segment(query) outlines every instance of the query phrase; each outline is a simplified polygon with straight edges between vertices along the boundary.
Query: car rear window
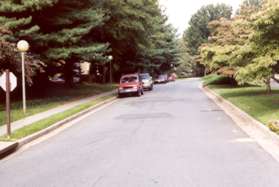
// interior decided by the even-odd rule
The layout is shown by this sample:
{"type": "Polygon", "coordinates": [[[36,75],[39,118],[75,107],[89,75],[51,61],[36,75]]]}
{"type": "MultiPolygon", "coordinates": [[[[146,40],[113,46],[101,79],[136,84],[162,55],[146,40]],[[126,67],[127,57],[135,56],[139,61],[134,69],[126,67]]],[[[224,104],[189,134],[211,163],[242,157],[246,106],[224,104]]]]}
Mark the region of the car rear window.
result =
{"type": "Polygon", "coordinates": [[[148,74],[142,74],[140,75],[141,79],[149,79],[150,77],[150,75],[148,74]]]}
{"type": "Polygon", "coordinates": [[[134,76],[132,77],[125,77],[121,79],[121,83],[128,83],[135,82],[139,79],[138,78],[134,76]]]}

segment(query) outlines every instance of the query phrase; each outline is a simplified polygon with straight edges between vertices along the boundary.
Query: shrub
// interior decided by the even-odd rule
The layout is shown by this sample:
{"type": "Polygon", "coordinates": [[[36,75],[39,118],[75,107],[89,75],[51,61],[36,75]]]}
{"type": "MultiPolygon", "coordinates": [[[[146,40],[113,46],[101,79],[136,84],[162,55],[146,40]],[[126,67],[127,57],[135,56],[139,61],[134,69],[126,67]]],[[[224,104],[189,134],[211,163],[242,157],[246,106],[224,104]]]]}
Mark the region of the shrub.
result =
{"type": "Polygon", "coordinates": [[[234,78],[233,78],[226,76],[214,74],[209,75],[202,78],[204,87],[205,86],[214,85],[235,85],[237,84],[234,78]]]}

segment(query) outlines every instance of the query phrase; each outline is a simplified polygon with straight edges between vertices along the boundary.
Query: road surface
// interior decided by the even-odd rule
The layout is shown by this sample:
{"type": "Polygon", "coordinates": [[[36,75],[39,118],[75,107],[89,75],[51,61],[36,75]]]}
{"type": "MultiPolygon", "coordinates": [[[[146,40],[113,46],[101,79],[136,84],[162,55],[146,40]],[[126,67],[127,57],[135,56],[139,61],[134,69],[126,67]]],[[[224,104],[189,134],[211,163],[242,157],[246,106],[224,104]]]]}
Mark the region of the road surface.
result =
{"type": "Polygon", "coordinates": [[[49,186],[53,187],[72,186],[125,187],[225,187],[278,187],[279,164],[254,141],[244,133],[212,102],[202,92],[198,87],[201,82],[197,79],[191,79],[168,84],[156,86],[154,92],[147,93],[141,98],[133,97],[121,99],[110,106],[99,111],[57,135],[12,156],[0,162],[0,186],[7,187],[19,186],[38,187],[49,186]]]}

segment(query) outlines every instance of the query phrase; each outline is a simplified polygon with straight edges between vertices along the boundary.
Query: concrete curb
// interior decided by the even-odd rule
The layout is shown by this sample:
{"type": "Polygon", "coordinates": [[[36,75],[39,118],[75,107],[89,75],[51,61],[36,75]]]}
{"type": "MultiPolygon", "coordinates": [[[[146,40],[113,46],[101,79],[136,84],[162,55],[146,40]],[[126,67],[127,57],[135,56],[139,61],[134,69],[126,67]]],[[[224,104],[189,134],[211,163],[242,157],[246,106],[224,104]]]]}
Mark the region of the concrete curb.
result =
{"type": "Polygon", "coordinates": [[[0,144],[2,144],[0,147],[0,160],[3,158],[16,150],[18,146],[18,143],[16,142],[5,142],[0,144]]]}
{"type": "MultiPolygon", "coordinates": [[[[84,103],[87,103],[98,98],[111,95],[117,93],[117,90],[113,90],[111,91],[105,92],[91,96],[85,97],[86,98],[75,99],[68,102],[65,102],[59,106],[52,108],[51,108],[48,110],[41,112],[38,113],[16,121],[12,122],[11,127],[12,127],[12,131],[15,131],[19,129],[24,127],[41,120],[48,118],[57,113],[63,112],[70,109],[75,107],[84,103]]],[[[0,136],[6,135],[6,125],[4,125],[0,127],[0,136]]]]}
{"type": "Polygon", "coordinates": [[[111,98],[110,98],[95,105],[76,114],[58,122],[54,124],[49,127],[31,135],[19,140],[15,142],[10,142],[10,145],[8,145],[0,149],[0,160],[9,154],[14,152],[16,151],[25,145],[35,140],[52,132],[66,124],[83,116],[99,108],[116,100],[118,98],[115,96],[111,98]]]}
{"type": "Polygon", "coordinates": [[[263,149],[269,153],[279,162],[279,136],[273,132],[267,127],[263,124],[255,119],[245,112],[237,107],[233,104],[216,93],[207,87],[200,86],[200,89],[212,100],[235,122],[241,129],[258,143],[263,149]]]}

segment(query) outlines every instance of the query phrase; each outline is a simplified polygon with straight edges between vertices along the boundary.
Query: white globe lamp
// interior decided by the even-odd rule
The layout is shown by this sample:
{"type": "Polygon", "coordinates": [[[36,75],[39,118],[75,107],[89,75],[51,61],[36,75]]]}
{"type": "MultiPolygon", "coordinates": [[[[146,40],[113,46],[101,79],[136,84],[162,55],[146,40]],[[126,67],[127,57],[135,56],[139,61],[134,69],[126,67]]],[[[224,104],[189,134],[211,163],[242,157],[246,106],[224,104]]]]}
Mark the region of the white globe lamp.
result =
{"type": "Polygon", "coordinates": [[[30,46],[28,42],[24,40],[22,40],[17,43],[17,47],[20,52],[27,52],[29,50],[30,46]]]}

